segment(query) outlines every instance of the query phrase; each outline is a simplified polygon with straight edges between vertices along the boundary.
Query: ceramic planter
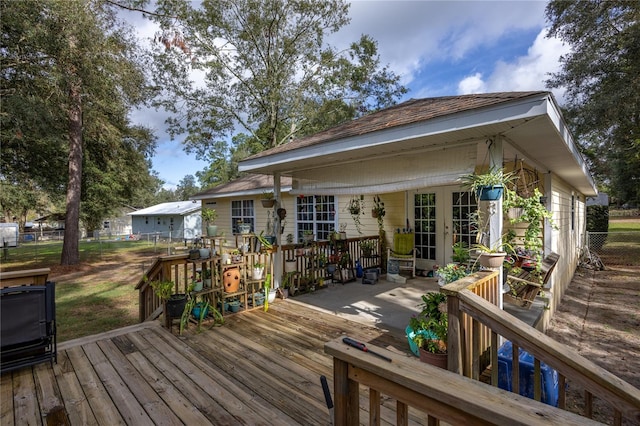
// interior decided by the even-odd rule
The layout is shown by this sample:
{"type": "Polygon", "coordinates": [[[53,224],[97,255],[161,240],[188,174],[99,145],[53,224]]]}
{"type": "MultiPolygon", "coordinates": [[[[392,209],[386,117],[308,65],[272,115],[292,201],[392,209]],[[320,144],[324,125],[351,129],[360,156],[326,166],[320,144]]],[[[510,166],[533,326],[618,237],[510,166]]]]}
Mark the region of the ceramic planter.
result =
{"type": "Polygon", "coordinates": [[[217,225],[208,225],[206,229],[207,231],[207,235],[211,237],[217,236],[217,225]]]}
{"type": "Polygon", "coordinates": [[[498,268],[502,267],[506,254],[505,252],[489,253],[484,252],[479,254],[478,261],[481,266],[492,269],[498,268]]]}
{"type": "Polygon", "coordinates": [[[228,269],[224,271],[223,278],[223,283],[225,292],[231,293],[239,291],[240,281],[240,270],[235,267],[228,269]]]}
{"type": "Polygon", "coordinates": [[[242,224],[238,225],[238,230],[240,233],[241,234],[246,234],[250,233],[251,229],[251,225],[249,224],[242,224]]]}
{"type": "Polygon", "coordinates": [[[269,303],[273,303],[275,301],[276,297],[276,293],[277,293],[276,289],[271,289],[268,294],[267,299],[269,303]]]}
{"type": "Polygon", "coordinates": [[[253,268],[252,273],[252,277],[254,280],[258,280],[262,279],[264,271],[264,268],[253,268]]]}
{"type": "Polygon", "coordinates": [[[477,197],[482,201],[496,201],[502,197],[503,188],[500,184],[500,186],[486,186],[482,187],[478,190],[477,197]]]}
{"type": "Polygon", "coordinates": [[[194,281],[193,291],[198,292],[203,290],[203,281],[196,281],[195,283],[194,281]]]}

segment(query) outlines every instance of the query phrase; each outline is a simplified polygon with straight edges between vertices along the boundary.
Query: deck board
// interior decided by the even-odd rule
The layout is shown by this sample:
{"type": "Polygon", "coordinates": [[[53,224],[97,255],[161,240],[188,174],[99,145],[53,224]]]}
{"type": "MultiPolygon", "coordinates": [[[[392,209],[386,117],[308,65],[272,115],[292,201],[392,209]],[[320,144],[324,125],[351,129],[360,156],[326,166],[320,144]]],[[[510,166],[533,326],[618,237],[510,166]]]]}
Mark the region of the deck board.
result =
{"type": "MultiPolygon", "coordinates": [[[[19,424],[46,425],[48,415],[65,409],[70,425],[143,425],[147,424],[283,425],[329,425],[329,417],[319,379],[324,374],[332,385],[332,358],[324,353],[324,345],[327,341],[343,335],[388,348],[401,356],[409,356],[405,337],[358,323],[291,301],[276,301],[267,312],[256,310],[226,317],[224,326],[211,328],[204,325],[199,332],[193,324],[183,336],[176,336],[156,322],[142,324],[59,344],[58,363],[52,367],[46,363],[2,375],[0,423],[4,426],[19,424]]],[[[396,401],[387,401],[383,395],[380,409],[381,425],[396,424],[396,401]]],[[[360,397],[362,423],[368,423],[368,389],[362,389],[360,397]]],[[[426,424],[426,419],[410,410],[409,425],[426,424]]]]}

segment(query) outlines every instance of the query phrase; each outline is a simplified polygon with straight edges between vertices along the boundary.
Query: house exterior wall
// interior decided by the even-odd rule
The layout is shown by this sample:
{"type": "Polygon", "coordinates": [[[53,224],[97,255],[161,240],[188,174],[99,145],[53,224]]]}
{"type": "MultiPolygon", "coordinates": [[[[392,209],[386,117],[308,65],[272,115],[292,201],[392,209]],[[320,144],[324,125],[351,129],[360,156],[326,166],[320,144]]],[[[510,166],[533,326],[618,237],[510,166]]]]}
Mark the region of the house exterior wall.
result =
{"type": "Polygon", "coordinates": [[[176,215],[161,215],[139,216],[132,216],[132,227],[133,233],[140,236],[140,238],[150,237],[154,235],[158,235],[163,238],[168,238],[170,235],[172,239],[192,239],[202,234],[200,213],[199,211],[186,216],[176,215]],[[174,225],[170,231],[170,224],[174,225]]]}
{"type": "Polygon", "coordinates": [[[545,253],[552,251],[560,254],[560,259],[551,278],[549,294],[549,306],[538,328],[546,329],[551,318],[560,304],[562,298],[572,279],[577,267],[586,227],[586,200],[584,195],[578,192],[556,176],[550,176],[550,188],[548,192],[550,199],[550,206],[553,213],[553,220],[557,228],[545,227],[545,253]]]}

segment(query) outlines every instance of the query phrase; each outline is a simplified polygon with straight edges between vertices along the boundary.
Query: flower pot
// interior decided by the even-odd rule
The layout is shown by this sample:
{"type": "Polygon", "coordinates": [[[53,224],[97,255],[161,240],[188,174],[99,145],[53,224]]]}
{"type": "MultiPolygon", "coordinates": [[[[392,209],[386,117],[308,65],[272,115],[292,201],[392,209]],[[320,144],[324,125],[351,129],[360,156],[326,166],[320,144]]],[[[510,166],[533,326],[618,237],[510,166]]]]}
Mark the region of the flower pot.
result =
{"type": "Polygon", "coordinates": [[[223,264],[229,264],[231,260],[230,256],[231,255],[227,253],[223,253],[221,256],[222,265],[223,264]]]}
{"type": "Polygon", "coordinates": [[[270,289],[270,290],[267,297],[268,303],[272,303],[275,301],[276,297],[276,289],[270,289]]]}
{"type": "MultiPolygon", "coordinates": [[[[193,317],[197,320],[199,320],[202,312],[202,305],[201,303],[197,303],[192,309],[192,313],[193,317]]],[[[205,306],[204,311],[203,318],[207,316],[208,312],[208,306],[205,306]]]]}
{"type": "Polygon", "coordinates": [[[198,282],[194,282],[193,291],[197,292],[202,291],[203,287],[203,282],[201,281],[196,281],[198,282]]]}
{"type": "Polygon", "coordinates": [[[242,224],[238,225],[239,234],[246,234],[250,233],[251,229],[251,225],[249,224],[242,224]]]}
{"type": "Polygon", "coordinates": [[[210,257],[210,250],[207,248],[200,248],[199,250],[199,254],[201,259],[206,259],[210,257]]]}
{"type": "Polygon", "coordinates": [[[439,367],[443,369],[448,369],[448,353],[432,353],[422,348],[419,348],[420,361],[429,364],[439,367]]]}
{"type": "Polygon", "coordinates": [[[186,294],[173,294],[166,302],[166,316],[170,318],[179,318],[181,317],[187,302],[186,294]]]}
{"type": "Polygon", "coordinates": [[[254,280],[258,280],[262,279],[264,271],[264,268],[254,268],[252,271],[252,277],[254,280]]]}
{"type": "Polygon", "coordinates": [[[506,252],[490,253],[483,252],[479,254],[478,261],[481,266],[492,269],[498,268],[502,267],[503,262],[506,256],[506,252]]]}
{"type": "Polygon", "coordinates": [[[217,225],[208,225],[206,229],[207,233],[207,237],[208,236],[212,237],[217,236],[217,225]]]}
{"type": "Polygon", "coordinates": [[[203,286],[206,288],[211,288],[212,286],[212,279],[210,278],[207,278],[203,279],[203,286]]]}
{"type": "Polygon", "coordinates": [[[296,261],[294,260],[288,260],[286,261],[285,262],[285,273],[291,273],[296,272],[296,261]]]}
{"type": "Polygon", "coordinates": [[[261,203],[264,208],[273,208],[275,204],[275,199],[261,199],[261,203]]]}
{"type": "Polygon", "coordinates": [[[228,269],[224,272],[223,277],[223,283],[225,292],[231,293],[239,291],[240,281],[240,269],[233,267],[235,268],[228,269]]]}
{"type": "Polygon", "coordinates": [[[479,189],[477,194],[476,194],[478,198],[482,201],[496,201],[502,197],[503,187],[501,186],[484,186],[479,189]]]}
{"type": "Polygon", "coordinates": [[[229,310],[234,313],[235,313],[239,312],[241,307],[241,303],[238,301],[230,301],[229,304],[229,310]]]}

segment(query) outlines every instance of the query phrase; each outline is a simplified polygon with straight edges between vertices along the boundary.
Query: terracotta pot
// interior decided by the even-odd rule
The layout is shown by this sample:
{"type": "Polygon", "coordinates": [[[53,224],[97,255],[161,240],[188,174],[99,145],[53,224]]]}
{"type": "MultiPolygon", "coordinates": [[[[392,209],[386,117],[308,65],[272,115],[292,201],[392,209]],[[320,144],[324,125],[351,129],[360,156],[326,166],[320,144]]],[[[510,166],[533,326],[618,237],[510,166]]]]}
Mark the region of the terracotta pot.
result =
{"type": "Polygon", "coordinates": [[[223,275],[223,280],[224,288],[225,292],[232,293],[238,291],[240,284],[240,270],[237,268],[232,268],[226,270],[223,275]]]}
{"type": "Polygon", "coordinates": [[[448,354],[444,353],[432,353],[422,348],[419,348],[420,361],[426,363],[439,367],[443,369],[447,369],[448,365],[447,363],[448,359],[448,354]]]}
{"type": "Polygon", "coordinates": [[[261,203],[264,208],[272,208],[275,204],[275,199],[261,199],[261,203]]]}

